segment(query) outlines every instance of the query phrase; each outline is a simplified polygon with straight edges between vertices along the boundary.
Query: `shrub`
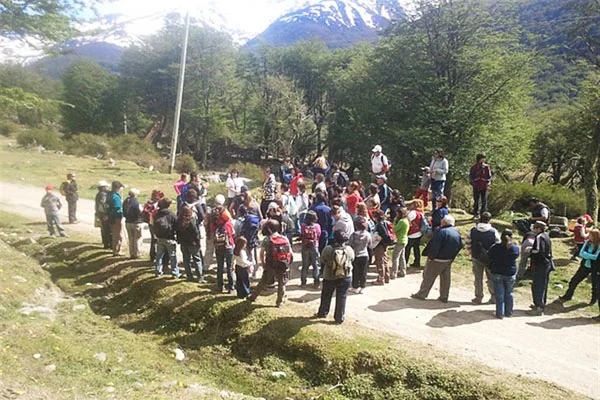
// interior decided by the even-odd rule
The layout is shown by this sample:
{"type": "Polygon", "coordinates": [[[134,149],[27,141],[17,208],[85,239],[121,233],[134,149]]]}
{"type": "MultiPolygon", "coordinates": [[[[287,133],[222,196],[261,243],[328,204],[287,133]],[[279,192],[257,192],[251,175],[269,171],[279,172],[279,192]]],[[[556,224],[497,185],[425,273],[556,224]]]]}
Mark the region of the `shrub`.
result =
{"type": "Polygon", "coordinates": [[[198,165],[195,159],[191,155],[185,154],[177,157],[175,163],[175,170],[179,173],[189,173],[193,171],[197,171],[198,165]]]}
{"type": "Polygon", "coordinates": [[[65,150],[68,154],[72,154],[78,156],[88,155],[89,156],[100,156],[105,157],[109,155],[110,151],[110,144],[108,138],[98,135],[83,133],[70,136],[69,138],[65,140],[65,150]]]}
{"type": "Polygon", "coordinates": [[[32,128],[19,133],[17,137],[17,143],[22,146],[27,147],[38,145],[40,145],[49,150],[56,150],[61,148],[62,144],[61,137],[59,133],[49,128],[43,127],[39,128],[32,128]]]}
{"type": "Polygon", "coordinates": [[[0,121],[0,135],[4,136],[9,137],[18,131],[19,127],[18,125],[12,122],[7,120],[2,120],[4,121],[0,121]]]}

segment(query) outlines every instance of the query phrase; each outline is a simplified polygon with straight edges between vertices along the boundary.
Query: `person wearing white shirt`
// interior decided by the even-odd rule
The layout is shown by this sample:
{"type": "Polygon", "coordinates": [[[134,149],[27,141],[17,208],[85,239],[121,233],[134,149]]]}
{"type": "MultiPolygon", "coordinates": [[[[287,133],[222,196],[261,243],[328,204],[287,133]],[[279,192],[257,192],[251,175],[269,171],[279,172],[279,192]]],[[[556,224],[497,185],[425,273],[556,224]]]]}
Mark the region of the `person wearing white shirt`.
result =
{"type": "Polygon", "coordinates": [[[443,151],[440,149],[436,149],[433,154],[433,158],[430,166],[432,199],[432,211],[435,211],[437,205],[436,200],[441,198],[443,194],[446,180],[446,175],[449,170],[449,166],[448,161],[445,157],[443,151]]]}
{"type": "Polygon", "coordinates": [[[230,204],[234,197],[241,193],[241,189],[244,184],[243,180],[239,177],[239,173],[236,169],[232,169],[228,178],[226,182],[226,186],[228,190],[227,206],[230,204]]]}
{"type": "Polygon", "coordinates": [[[382,148],[380,145],[376,145],[372,150],[371,161],[371,173],[375,175],[385,175],[389,170],[389,161],[387,157],[382,153],[382,148]]]}

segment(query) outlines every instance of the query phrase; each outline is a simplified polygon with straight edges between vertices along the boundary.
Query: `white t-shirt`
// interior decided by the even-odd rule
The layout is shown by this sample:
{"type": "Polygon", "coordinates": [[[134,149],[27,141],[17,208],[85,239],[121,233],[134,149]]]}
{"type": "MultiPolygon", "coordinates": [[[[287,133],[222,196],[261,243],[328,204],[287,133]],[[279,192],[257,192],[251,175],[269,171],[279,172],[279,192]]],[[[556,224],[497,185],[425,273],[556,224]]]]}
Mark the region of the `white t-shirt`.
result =
{"type": "Polygon", "coordinates": [[[375,174],[379,174],[383,172],[383,167],[389,165],[389,161],[385,155],[381,153],[380,155],[376,156],[372,153],[371,160],[371,168],[373,173],[375,174]]]}
{"type": "Polygon", "coordinates": [[[243,185],[243,181],[241,178],[237,177],[235,178],[229,177],[226,182],[226,186],[228,189],[228,198],[230,199],[235,197],[240,192],[241,188],[243,185]]]}

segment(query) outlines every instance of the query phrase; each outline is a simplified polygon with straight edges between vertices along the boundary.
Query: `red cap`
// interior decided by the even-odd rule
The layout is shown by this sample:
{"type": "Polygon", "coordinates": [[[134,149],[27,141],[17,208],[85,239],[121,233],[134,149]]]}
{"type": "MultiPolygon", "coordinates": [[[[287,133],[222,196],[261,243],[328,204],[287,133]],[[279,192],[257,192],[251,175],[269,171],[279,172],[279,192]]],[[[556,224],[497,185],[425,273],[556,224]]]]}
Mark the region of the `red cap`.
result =
{"type": "Polygon", "coordinates": [[[593,222],[593,221],[592,217],[588,214],[584,214],[586,215],[583,215],[583,218],[589,223],[593,222]]]}
{"type": "Polygon", "coordinates": [[[45,190],[54,190],[53,186],[51,185],[46,185],[45,188],[45,190]]]}

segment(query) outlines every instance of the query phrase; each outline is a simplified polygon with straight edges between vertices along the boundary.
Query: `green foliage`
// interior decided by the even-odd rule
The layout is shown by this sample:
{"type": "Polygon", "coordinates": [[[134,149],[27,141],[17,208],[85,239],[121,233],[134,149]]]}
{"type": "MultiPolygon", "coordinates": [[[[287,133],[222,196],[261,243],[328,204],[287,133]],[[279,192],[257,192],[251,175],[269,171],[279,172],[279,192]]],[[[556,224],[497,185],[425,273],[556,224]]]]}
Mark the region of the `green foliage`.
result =
{"type": "Polygon", "coordinates": [[[31,125],[37,125],[43,122],[58,121],[58,110],[59,106],[70,107],[68,104],[54,100],[42,98],[36,94],[27,92],[20,87],[0,88],[0,110],[6,116],[16,118],[20,123],[31,125]]]}
{"type": "Polygon", "coordinates": [[[82,156],[86,155],[95,157],[99,156],[104,157],[108,156],[111,151],[111,143],[107,137],[98,135],[82,133],[80,134],[72,135],[63,141],[63,146],[66,153],[78,156],[82,156]]]}
{"type": "Polygon", "coordinates": [[[22,146],[27,147],[40,145],[49,150],[56,150],[61,149],[62,143],[60,134],[52,128],[44,127],[33,128],[20,132],[17,136],[17,143],[22,146]]]}
{"type": "Polygon", "coordinates": [[[194,157],[188,154],[183,154],[185,155],[180,155],[176,157],[175,164],[175,170],[179,173],[189,173],[198,170],[198,165],[194,157]]]}
{"type": "Polygon", "coordinates": [[[247,178],[252,180],[252,184],[250,186],[256,187],[261,185],[264,180],[264,175],[263,168],[255,164],[251,163],[245,163],[239,162],[229,166],[228,170],[236,169],[239,173],[239,177],[247,178]]]}
{"type": "Polygon", "coordinates": [[[123,114],[122,100],[119,93],[117,76],[111,74],[99,65],[91,61],[80,60],[71,65],[62,77],[64,89],[63,100],[72,106],[63,107],[63,114],[64,124],[69,131],[73,133],[89,132],[114,134],[122,131],[121,127],[123,114]]]}
{"type": "Polygon", "coordinates": [[[13,122],[12,121],[4,120],[0,120],[0,135],[8,137],[14,134],[15,133],[19,130],[19,126],[13,122]]]}

